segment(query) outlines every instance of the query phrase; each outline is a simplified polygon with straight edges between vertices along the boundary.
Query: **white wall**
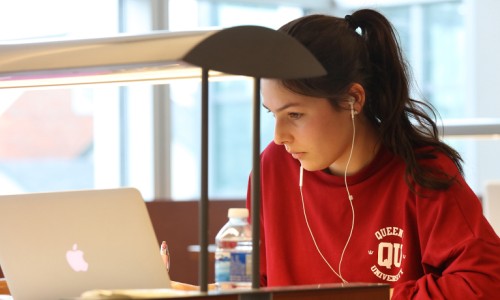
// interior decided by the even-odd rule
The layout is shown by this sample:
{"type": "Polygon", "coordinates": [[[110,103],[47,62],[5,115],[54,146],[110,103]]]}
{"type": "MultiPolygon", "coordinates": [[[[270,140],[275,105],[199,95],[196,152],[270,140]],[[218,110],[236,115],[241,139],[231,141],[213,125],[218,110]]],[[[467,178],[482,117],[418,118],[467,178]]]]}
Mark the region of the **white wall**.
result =
{"type": "MultiPolygon", "coordinates": [[[[470,60],[467,65],[470,66],[469,79],[470,85],[469,89],[470,103],[474,103],[474,108],[476,117],[500,118],[500,95],[499,91],[500,83],[500,18],[498,18],[498,11],[500,11],[500,1],[496,0],[465,0],[466,8],[471,17],[468,23],[468,29],[470,33],[470,60]]],[[[500,179],[500,140],[478,141],[477,152],[477,165],[478,183],[482,190],[488,181],[500,179]]]]}
{"type": "Polygon", "coordinates": [[[474,70],[473,68],[474,94],[476,100],[478,98],[476,110],[477,114],[482,117],[500,117],[500,94],[499,94],[500,80],[500,19],[497,14],[500,10],[500,1],[496,0],[467,0],[472,6],[472,11],[473,21],[472,25],[474,53],[474,70]]]}

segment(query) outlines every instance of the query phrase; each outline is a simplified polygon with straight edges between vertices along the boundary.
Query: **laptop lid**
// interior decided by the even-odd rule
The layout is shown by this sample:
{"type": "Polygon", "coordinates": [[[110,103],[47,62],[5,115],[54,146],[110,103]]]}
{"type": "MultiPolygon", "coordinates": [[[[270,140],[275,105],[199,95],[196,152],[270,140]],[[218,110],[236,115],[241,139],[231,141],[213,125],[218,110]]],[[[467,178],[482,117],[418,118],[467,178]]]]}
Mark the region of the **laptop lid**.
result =
{"type": "Polygon", "coordinates": [[[119,188],[117,189],[72,191],[0,196],[0,264],[14,299],[58,299],[78,296],[85,291],[95,289],[131,289],[170,288],[170,280],[160,255],[158,242],[143,199],[139,191],[133,188],[119,188]]]}

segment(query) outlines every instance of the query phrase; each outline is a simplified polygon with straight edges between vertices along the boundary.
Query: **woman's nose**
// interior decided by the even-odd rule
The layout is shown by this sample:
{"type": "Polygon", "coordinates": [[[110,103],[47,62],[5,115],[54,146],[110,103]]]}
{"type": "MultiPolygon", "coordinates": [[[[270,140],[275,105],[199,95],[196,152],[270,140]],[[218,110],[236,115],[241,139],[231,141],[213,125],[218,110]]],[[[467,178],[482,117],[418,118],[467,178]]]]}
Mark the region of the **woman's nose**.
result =
{"type": "Polygon", "coordinates": [[[279,145],[289,144],[291,141],[291,136],[286,128],[286,126],[281,122],[277,120],[276,120],[275,124],[274,137],[274,142],[279,145]]]}

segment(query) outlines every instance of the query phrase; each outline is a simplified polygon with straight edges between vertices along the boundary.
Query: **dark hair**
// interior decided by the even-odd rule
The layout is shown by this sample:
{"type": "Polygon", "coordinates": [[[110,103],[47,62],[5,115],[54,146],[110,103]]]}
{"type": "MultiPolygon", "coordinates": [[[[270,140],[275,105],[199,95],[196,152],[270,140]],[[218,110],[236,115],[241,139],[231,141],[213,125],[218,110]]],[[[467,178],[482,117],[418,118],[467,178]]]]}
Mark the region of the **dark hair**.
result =
{"type": "Polygon", "coordinates": [[[441,151],[452,159],[459,171],[463,174],[462,160],[458,152],[439,140],[437,126],[435,121],[436,113],[431,104],[411,99],[409,95],[409,72],[391,24],[382,14],[370,9],[362,9],[345,18],[322,15],[310,15],[294,20],[283,26],[279,30],[295,38],[311,51],[328,72],[326,76],[305,79],[283,80],[283,85],[292,91],[300,94],[329,99],[334,107],[338,107],[354,82],[362,85],[365,90],[366,99],[363,112],[368,119],[378,130],[382,144],[406,162],[406,181],[413,191],[412,182],[416,182],[420,186],[433,189],[447,189],[452,183],[455,177],[439,169],[432,169],[419,164],[418,160],[435,158],[434,151],[441,151]],[[414,151],[424,146],[432,146],[428,152],[414,151]]]}

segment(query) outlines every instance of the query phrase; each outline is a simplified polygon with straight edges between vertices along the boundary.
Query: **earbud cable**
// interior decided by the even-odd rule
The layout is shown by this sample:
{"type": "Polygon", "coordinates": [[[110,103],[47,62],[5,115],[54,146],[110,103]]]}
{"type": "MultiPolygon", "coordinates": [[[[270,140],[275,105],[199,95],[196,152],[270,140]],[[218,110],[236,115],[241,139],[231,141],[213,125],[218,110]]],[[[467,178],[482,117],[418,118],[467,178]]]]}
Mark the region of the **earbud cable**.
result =
{"type": "Polygon", "coordinates": [[[347,182],[347,171],[352,157],[355,140],[356,132],[355,125],[354,116],[352,113],[352,117],[353,133],[351,147],[349,157],[346,166],[344,174],[344,181],[348,197],[352,212],[352,220],[350,232],[348,238],[341,255],[339,262],[339,272],[342,279],[343,279],[341,270],[341,266],[345,251],[351,239],[354,227],[355,215],[354,209],[352,201],[353,201],[353,197],[350,192],[349,189],[347,182]]]}
{"type": "Polygon", "coordinates": [[[324,256],[317,243],[314,235],[309,224],[305,208],[304,199],[302,191],[302,187],[300,187],[300,191],[302,202],[303,211],[306,224],[314,244],[317,250],[317,251],[321,257],[327,265],[336,276],[340,278],[343,283],[347,283],[347,281],[343,279],[341,275],[337,273],[324,256]]]}

